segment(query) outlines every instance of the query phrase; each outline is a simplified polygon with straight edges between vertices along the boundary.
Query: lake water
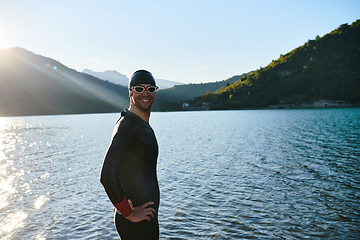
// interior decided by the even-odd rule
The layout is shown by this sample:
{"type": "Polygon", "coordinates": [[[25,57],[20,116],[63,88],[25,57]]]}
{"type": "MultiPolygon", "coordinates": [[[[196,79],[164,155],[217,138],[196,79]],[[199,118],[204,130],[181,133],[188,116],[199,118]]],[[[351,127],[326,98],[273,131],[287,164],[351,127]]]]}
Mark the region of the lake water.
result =
{"type": "MultiPolygon", "coordinates": [[[[158,176],[161,193],[159,215],[161,239],[360,239],[360,108],[344,108],[338,109],[262,110],[152,113],[150,123],[155,131],[159,142],[158,176]]],[[[119,114],[91,114],[85,115],[14,117],[0,118],[0,239],[118,239],[113,222],[113,209],[99,181],[99,175],[104,155],[109,144],[112,131],[119,114]]]]}

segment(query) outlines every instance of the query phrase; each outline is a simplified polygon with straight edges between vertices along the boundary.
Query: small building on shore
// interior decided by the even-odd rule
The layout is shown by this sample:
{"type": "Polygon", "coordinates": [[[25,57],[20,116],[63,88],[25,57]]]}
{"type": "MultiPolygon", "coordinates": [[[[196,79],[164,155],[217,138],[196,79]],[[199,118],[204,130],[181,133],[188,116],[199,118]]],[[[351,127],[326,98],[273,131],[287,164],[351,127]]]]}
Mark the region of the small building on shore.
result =
{"type": "Polygon", "coordinates": [[[191,104],[187,102],[183,102],[182,105],[182,106],[181,110],[184,111],[200,111],[209,110],[209,103],[200,101],[198,102],[194,103],[196,104],[191,104]]]}

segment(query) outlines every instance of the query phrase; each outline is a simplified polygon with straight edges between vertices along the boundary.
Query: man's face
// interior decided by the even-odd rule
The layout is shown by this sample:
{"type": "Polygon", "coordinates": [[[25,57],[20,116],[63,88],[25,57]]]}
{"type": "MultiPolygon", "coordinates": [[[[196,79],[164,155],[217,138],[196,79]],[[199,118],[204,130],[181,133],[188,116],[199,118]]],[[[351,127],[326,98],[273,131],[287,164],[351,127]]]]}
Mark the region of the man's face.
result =
{"type": "MultiPolygon", "coordinates": [[[[155,91],[154,93],[150,93],[146,90],[148,89],[145,90],[141,93],[137,93],[135,90],[131,89],[129,95],[131,104],[141,110],[146,111],[150,111],[150,110],[155,98],[155,91]]],[[[142,86],[145,87],[152,86],[149,84],[138,84],[138,86],[142,86]]]]}

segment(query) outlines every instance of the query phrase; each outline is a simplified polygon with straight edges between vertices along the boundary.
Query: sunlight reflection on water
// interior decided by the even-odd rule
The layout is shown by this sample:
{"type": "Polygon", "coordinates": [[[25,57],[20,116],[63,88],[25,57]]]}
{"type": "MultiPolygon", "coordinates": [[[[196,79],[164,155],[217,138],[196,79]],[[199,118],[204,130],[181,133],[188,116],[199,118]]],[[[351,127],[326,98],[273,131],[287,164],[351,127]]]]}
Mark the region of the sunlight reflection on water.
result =
{"type": "MultiPolygon", "coordinates": [[[[330,109],[325,110],[224,111],[161,113],[153,113],[150,122],[155,131],[159,145],[158,175],[161,193],[159,216],[161,239],[255,239],[340,238],[353,239],[360,234],[357,227],[359,222],[359,179],[360,109],[330,109]]],[[[0,239],[20,240],[25,239],[118,239],[113,222],[113,209],[99,181],[100,168],[114,126],[119,114],[91,114],[83,115],[0,118],[0,239]]]]}
{"type": "MultiPolygon", "coordinates": [[[[27,216],[27,214],[23,212],[15,212],[17,213],[10,214],[6,217],[8,221],[2,224],[1,228],[1,232],[0,235],[3,232],[7,233],[11,233],[14,229],[22,227],[24,223],[23,223],[27,216]]],[[[7,239],[6,237],[5,239],[7,239]]]]}
{"type": "Polygon", "coordinates": [[[24,226],[24,222],[27,218],[28,214],[20,208],[12,208],[12,199],[16,199],[16,201],[20,206],[23,198],[20,188],[26,189],[24,193],[27,194],[31,192],[29,185],[25,183],[21,185],[22,178],[25,173],[23,169],[17,169],[14,165],[14,156],[12,153],[16,147],[16,143],[20,143],[23,141],[18,137],[22,134],[17,134],[11,130],[13,130],[18,128],[23,122],[22,118],[17,118],[17,120],[13,121],[9,118],[0,118],[0,209],[5,215],[1,215],[0,220],[0,235],[1,239],[11,239],[12,235],[15,230],[24,226]]]}
{"type": "Polygon", "coordinates": [[[40,208],[45,202],[49,200],[49,198],[46,198],[46,197],[42,195],[43,196],[39,196],[36,200],[34,204],[34,206],[36,209],[40,209],[40,208]]]}

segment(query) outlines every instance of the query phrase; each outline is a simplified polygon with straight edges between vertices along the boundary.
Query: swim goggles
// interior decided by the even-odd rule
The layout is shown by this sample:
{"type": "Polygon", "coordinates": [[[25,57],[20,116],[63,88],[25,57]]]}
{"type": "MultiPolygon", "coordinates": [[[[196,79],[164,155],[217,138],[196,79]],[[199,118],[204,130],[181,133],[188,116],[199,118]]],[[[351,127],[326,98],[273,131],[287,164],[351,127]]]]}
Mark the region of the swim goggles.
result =
{"type": "Polygon", "coordinates": [[[141,93],[145,90],[149,91],[147,92],[150,93],[155,93],[158,88],[157,86],[150,86],[146,87],[140,86],[130,86],[130,89],[134,90],[137,93],[141,93]]]}

